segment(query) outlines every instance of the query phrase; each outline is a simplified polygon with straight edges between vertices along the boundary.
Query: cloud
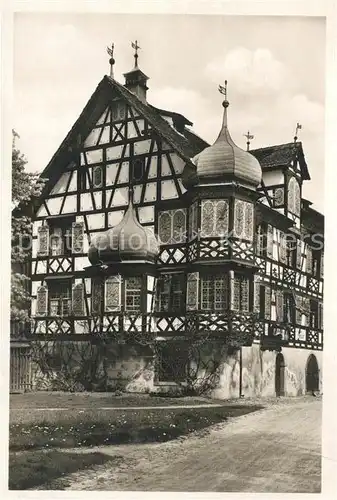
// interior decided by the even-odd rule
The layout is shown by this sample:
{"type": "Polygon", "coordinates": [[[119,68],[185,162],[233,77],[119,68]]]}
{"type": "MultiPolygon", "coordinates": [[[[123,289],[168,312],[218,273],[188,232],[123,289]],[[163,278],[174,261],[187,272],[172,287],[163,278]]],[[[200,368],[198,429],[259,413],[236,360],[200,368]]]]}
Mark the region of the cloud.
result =
{"type": "Polygon", "coordinates": [[[259,48],[253,51],[243,47],[237,47],[226,54],[210,61],[206,66],[204,72],[205,76],[211,80],[220,83],[227,79],[229,83],[229,93],[233,91],[247,95],[265,94],[270,92],[274,93],[281,90],[286,87],[291,87],[293,83],[287,68],[282,62],[277,60],[269,50],[265,48],[259,48]]]}

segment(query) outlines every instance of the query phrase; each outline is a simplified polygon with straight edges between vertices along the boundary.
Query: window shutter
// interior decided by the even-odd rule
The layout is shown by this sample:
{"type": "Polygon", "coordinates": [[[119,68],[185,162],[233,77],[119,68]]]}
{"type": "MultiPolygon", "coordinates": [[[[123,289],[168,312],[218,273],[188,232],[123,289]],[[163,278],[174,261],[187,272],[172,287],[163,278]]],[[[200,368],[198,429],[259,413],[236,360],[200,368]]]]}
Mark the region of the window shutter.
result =
{"type": "Polygon", "coordinates": [[[107,278],[105,282],[105,311],[121,311],[121,276],[117,275],[119,276],[115,276],[107,278]]]}
{"type": "Polygon", "coordinates": [[[254,276],[254,300],[253,305],[254,303],[253,310],[255,313],[259,313],[260,311],[260,297],[261,287],[259,279],[257,276],[254,276]]]}
{"type": "Polygon", "coordinates": [[[324,311],[323,304],[321,301],[318,305],[318,325],[319,329],[323,329],[324,327],[323,318],[324,320],[324,311]]]}
{"type": "Polygon", "coordinates": [[[227,200],[218,200],[216,206],[216,213],[215,226],[214,231],[216,236],[223,236],[227,234],[228,233],[229,213],[229,205],[227,200]]]}
{"type": "Polygon", "coordinates": [[[324,252],[322,249],[321,253],[320,262],[320,277],[323,278],[324,278],[324,252]]]}
{"type": "Polygon", "coordinates": [[[247,202],[246,201],[244,205],[245,207],[245,227],[244,236],[247,240],[252,241],[253,237],[254,223],[254,208],[252,203],[247,202]]]}
{"type": "Polygon", "coordinates": [[[299,296],[294,293],[295,308],[296,314],[295,312],[296,318],[295,320],[296,324],[301,324],[302,314],[302,305],[303,301],[302,297],[299,296]]]}
{"type": "Polygon", "coordinates": [[[91,284],[91,313],[94,315],[100,315],[102,311],[102,279],[100,278],[93,278],[91,284]]]}
{"type": "Polygon", "coordinates": [[[307,247],[307,252],[306,267],[306,271],[308,274],[312,274],[313,267],[312,256],[312,250],[308,245],[307,247]]]}
{"type": "Polygon", "coordinates": [[[44,225],[38,228],[38,250],[37,252],[39,256],[47,256],[49,253],[49,227],[46,225],[44,225]]]}
{"type": "Polygon", "coordinates": [[[244,202],[241,200],[235,200],[234,219],[234,232],[236,237],[241,239],[246,237],[245,236],[245,211],[244,202]]]}
{"type": "Polygon", "coordinates": [[[283,321],[284,311],[284,300],[283,291],[281,290],[276,290],[276,320],[277,322],[281,322],[283,321]]]}
{"type": "Polygon", "coordinates": [[[270,286],[266,286],[264,287],[265,291],[265,319],[270,319],[271,317],[271,290],[270,286]]]}
{"type": "Polygon", "coordinates": [[[83,222],[73,222],[72,225],[72,252],[75,253],[82,253],[83,251],[83,244],[84,230],[84,226],[83,222]]]}
{"type": "Polygon", "coordinates": [[[201,205],[201,237],[209,237],[214,234],[215,218],[216,202],[213,200],[202,200],[201,205]]]}
{"type": "Polygon", "coordinates": [[[84,314],[84,288],[82,283],[78,283],[73,286],[72,293],[72,310],[74,315],[77,316],[83,316],[84,314]]]}
{"type": "Polygon", "coordinates": [[[43,316],[47,315],[48,309],[48,289],[47,287],[42,285],[37,290],[37,301],[36,314],[39,316],[43,316]]]}
{"type": "Polygon", "coordinates": [[[171,243],[172,238],[171,229],[172,231],[171,217],[171,213],[166,211],[159,214],[159,226],[158,231],[160,244],[162,245],[166,245],[171,243]]]}
{"type": "Polygon", "coordinates": [[[286,237],[284,233],[282,232],[280,232],[280,260],[282,263],[286,263],[287,261],[286,242],[286,237]]]}
{"type": "Polygon", "coordinates": [[[186,215],[185,210],[181,209],[176,209],[178,210],[173,211],[173,242],[176,243],[181,243],[185,241],[186,241],[186,215]]]}
{"type": "Polygon", "coordinates": [[[60,228],[54,228],[53,232],[50,236],[50,240],[51,254],[54,256],[58,255],[62,255],[64,251],[63,248],[62,229],[60,228]]]}
{"type": "Polygon", "coordinates": [[[197,310],[198,308],[199,301],[198,301],[199,279],[199,274],[200,273],[197,272],[193,273],[189,273],[187,276],[187,285],[186,302],[187,310],[197,310]]]}
{"type": "Polygon", "coordinates": [[[305,326],[310,326],[310,298],[306,297],[304,297],[303,300],[303,313],[305,316],[305,326]]]}
{"type": "Polygon", "coordinates": [[[302,263],[302,244],[301,240],[297,240],[297,246],[296,261],[296,265],[298,269],[301,269],[302,263]]]}
{"type": "Polygon", "coordinates": [[[268,224],[267,231],[267,256],[270,258],[274,257],[273,256],[273,228],[272,226],[268,224]]]}

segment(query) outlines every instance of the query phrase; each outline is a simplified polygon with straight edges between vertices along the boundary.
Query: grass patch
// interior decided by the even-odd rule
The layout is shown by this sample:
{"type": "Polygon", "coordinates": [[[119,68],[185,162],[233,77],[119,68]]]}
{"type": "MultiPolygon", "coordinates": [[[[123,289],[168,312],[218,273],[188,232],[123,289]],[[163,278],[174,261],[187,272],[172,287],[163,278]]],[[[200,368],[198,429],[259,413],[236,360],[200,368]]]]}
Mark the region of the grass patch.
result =
{"type": "Polygon", "coordinates": [[[62,408],[66,407],[77,408],[92,408],[103,407],[152,406],[182,405],[213,404],[218,402],[204,397],[166,397],[143,394],[124,394],[117,396],[111,393],[77,393],[45,392],[41,392],[18,394],[10,394],[10,409],[62,408]]]}
{"type": "Polygon", "coordinates": [[[116,457],[112,458],[101,453],[94,453],[82,454],[65,452],[54,450],[46,452],[39,450],[32,452],[27,451],[18,453],[12,452],[9,455],[9,489],[14,490],[23,490],[38,487],[42,485],[46,485],[46,489],[49,482],[54,480],[58,480],[58,489],[63,489],[67,484],[67,480],[62,476],[97,465],[101,465],[111,460],[112,465],[117,465],[122,461],[122,457],[116,457]]]}
{"type": "Polygon", "coordinates": [[[71,448],[115,444],[157,442],[164,442],[226,420],[230,417],[234,417],[252,412],[262,408],[261,406],[233,406],[229,405],[221,407],[170,409],[114,411],[104,412],[90,411],[81,413],[71,410],[67,415],[51,413],[52,421],[44,420],[37,423],[18,423],[10,425],[10,433],[9,446],[12,451],[47,448],[71,448]]]}

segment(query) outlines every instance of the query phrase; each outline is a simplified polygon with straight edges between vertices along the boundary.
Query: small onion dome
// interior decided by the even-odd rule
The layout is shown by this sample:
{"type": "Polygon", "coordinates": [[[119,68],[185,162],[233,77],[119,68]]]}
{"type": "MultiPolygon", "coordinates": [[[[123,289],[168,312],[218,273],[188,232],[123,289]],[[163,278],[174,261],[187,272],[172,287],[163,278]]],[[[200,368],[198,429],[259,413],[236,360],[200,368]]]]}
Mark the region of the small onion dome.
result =
{"type": "Polygon", "coordinates": [[[159,245],[155,236],[149,228],[144,227],[138,222],[134,208],[132,204],[130,204],[122,220],[119,224],[100,234],[93,240],[89,249],[88,257],[92,265],[129,262],[147,262],[154,263],[159,253],[159,245]]]}
{"type": "Polygon", "coordinates": [[[183,177],[185,188],[191,185],[217,182],[236,181],[245,185],[256,188],[260,184],[262,177],[262,172],[261,167],[258,161],[253,155],[237,146],[233,141],[230,135],[227,125],[227,115],[228,101],[223,102],[224,109],[223,124],[218,137],[212,146],[206,148],[192,159],[192,161],[196,168],[186,165],[183,177]]]}

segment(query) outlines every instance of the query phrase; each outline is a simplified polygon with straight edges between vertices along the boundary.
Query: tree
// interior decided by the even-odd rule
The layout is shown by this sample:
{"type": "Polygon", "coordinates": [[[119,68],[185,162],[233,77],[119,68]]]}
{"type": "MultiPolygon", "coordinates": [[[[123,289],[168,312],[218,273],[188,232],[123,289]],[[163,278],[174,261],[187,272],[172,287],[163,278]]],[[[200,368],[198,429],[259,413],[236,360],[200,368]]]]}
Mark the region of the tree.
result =
{"type": "Polygon", "coordinates": [[[11,320],[27,321],[29,315],[30,295],[28,286],[29,280],[27,273],[31,248],[32,236],[32,226],[31,217],[33,204],[33,200],[40,195],[45,181],[36,173],[30,173],[25,170],[27,160],[16,146],[16,140],[20,137],[13,129],[12,134],[12,207],[11,230],[11,264],[12,268],[11,277],[11,320]]]}

